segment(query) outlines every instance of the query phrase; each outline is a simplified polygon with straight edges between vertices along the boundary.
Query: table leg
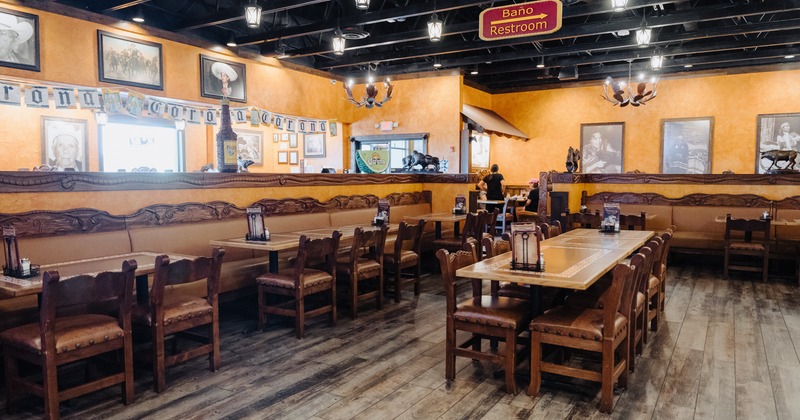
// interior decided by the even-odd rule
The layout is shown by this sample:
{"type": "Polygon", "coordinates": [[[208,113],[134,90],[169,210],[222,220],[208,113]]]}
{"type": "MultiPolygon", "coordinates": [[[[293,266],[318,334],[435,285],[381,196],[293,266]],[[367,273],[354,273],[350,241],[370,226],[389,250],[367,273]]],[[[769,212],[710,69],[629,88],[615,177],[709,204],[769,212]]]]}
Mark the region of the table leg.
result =
{"type": "Polygon", "coordinates": [[[537,285],[530,285],[530,291],[531,313],[532,317],[535,317],[539,315],[543,312],[542,308],[541,295],[541,286],[537,285]]]}
{"type": "Polygon", "coordinates": [[[137,297],[137,303],[143,305],[147,305],[149,301],[149,294],[148,275],[138,275],[135,280],[137,297]]]}
{"type": "Polygon", "coordinates": [[[436,221],[435,224],[435,239],[441,239],[442,235],[441,228],[441,223],[440,221],[436,221]]]}
{"type": "Polygon", "coordinates": [[[269,269],[270,273],[278,273],[278,251],[269,251],[269,269]]]}
{"type": "Polygon", "coordinates": [[[455,221],[454,224],[454,236],[456,237],[460,237],[460,221],[455,221]]]}

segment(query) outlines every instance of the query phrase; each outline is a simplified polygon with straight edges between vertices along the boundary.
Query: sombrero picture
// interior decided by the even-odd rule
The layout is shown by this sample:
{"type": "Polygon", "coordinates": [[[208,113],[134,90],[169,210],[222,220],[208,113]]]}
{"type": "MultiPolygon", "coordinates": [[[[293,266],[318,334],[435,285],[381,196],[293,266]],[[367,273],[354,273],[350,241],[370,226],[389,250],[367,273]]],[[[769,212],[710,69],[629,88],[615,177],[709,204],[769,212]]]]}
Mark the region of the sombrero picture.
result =
{"type": "Polygon", "coordinates": [[[232,82],[238,79],[238,73],[229,65],[225,63],[219,62],[215,62],[211,67],[211,71],[214,76],[221,80],[222,78],[222,73],[227,74],[230,82],[232,82]]]}
{"type": "Polygon", "coordinates": [[[0,31],[12,31],[16,33],[17,37],[16,39],[18,43],[23,43],[30,39],[34,31],[31,24],[27,22],[19,22],[16,16],[0,13],[0,31]]]}

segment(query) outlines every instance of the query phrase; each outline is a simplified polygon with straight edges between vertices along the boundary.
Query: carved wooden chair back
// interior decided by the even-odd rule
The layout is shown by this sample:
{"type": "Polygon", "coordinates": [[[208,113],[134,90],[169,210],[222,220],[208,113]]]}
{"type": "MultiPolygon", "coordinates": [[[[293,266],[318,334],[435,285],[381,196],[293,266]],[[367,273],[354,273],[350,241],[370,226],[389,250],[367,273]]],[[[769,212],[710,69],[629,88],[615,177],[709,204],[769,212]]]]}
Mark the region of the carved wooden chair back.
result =
{"type": "Polygon", "coordinates": [[[619,222],[621,229],[636,230],[646,230],[646,212],[642,211],[640,215],[621,214],[619,222]]]}

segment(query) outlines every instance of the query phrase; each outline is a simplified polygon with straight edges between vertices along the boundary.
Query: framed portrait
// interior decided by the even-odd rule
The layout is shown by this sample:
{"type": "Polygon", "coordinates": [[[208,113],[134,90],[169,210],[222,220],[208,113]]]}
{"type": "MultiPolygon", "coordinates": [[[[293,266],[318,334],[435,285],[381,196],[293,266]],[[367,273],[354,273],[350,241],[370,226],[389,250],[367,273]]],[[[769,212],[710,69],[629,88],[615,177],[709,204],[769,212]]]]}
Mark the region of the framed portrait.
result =
{"type": "Polygon", "coordinates": [[[216,59],[204,55],[200,55],[200,61],[201,97],[220,99],[226,97],[232,101],[241,102],[246,102],[246,68],[244,64],[216,59]]]}
{"type": "Polygon", "coordinates": [[[163,90],[163,74],[162,45],[157,43],[127,37],[98,30],[98,53],[99,81],[159,90],[163,90]]]}
{"type": "Polygon", "coordinates": [[[313,134],[304,134],[304,158],[324,157],[326,156],[325,133],[315,133],[313,134]]]}
{"type": "Polygon", "coordinates": [[[299,163],[299,152],[295,150],[291,151],[289,151],[289,164],[292,165],[298,165],[299,163]]]}
{"type": "Polygon", "coordinates": [[[298,147],[298,143],[297,134],[293,133],[291,133],[289,137],[289,147],[293,148],[297,148],[298,147]]]}
{"type": "Polygon", "coordinates": [[[278,143],[280,139],[280,134],[278,133],[274,133],[273,136],[273,141],[274,143],[278,143]]]}
{"type": "Polygon", "coordinates": [[[263,135],[261,131],[256,131],[237,129],[236,131],[237,137],[238,153],[240,160],[253,160],[253,166],[263,166],[262,150],[262,139],[263,135]]]}
{"type": "Polygon", "coordinates": [[[38,16],[21,12],[0,8],[0,27],[7,34],[0,38],[0,66],[40,72],[40,57],[38,16]]]}
{"type": "Polygon", "coordinates": [[[489,169],[490,138],[489,134],[473,132],[470,138],[470,172],[474,172],[481,169],[489,169]]]}
{"type": "Polygon", "coordinates": [[[674,174],[711,174],[711,159],[713,132],[713,117],[668,119],[661,121],[661,173],[674,174]]]}
{"type": "Polygon", "coordinates": [[[287,164],[288,162],[288,152],[286,151],[278,151],[278,164],[287,164]]]}
{"type": "Polygon", "coordinates": [[[41,116],[41,142],[42,158],[41,163],[56,167],[62,171],[88,171],[88,160],[87,153],[88,147],[87,124],[86,120],[41,116]]]}
{"type": "Polygon", "coordinates": [[[623,167],[624,123],[619,122],[617,123],[603,123],[581,124],[581,137],[582,169],[582,173],[623,173],[623,167]]]}
{"type": "Polygon", "coordinates": [[[783,169],[786,165],[785,163],[778,167],[778,165],[772,166],[774,161],[760,157],[763,152],[774,150],[792,150],[796,151],[800,150],[800,133],[800,113],[793,114],[770,114],[758,115],[757,122],[756,164],[755,173],[760,174],[766,173],[768,169],[783,169]]]}

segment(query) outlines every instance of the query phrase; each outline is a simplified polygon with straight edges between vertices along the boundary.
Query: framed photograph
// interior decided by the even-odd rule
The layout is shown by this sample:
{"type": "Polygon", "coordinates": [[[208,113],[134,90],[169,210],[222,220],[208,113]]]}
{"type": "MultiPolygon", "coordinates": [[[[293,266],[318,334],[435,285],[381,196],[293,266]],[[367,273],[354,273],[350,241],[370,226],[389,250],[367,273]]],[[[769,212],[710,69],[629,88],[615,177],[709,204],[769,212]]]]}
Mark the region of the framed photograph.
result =
{"type": "Polygon", "coordinates": [[[246,68],[244,64],[216,59],[206,56],[200,54],[200,61],[201,97],[220,99],[226,97],[232,101],[241,102],[246,102],[246,68]]]}
{"type": "Polygon", "coordinates": [[[291,150],[293,151],[289,151],[289,164],[292,165],[298,165],[299,163],[299,152],[295,150],[291,150]]]}
{"type": "Polygon", "coordinates": [[[278,151],[278,164],[287,164],[288,162],[288,152],[286,151],[278,151]]]}
{"type": "Polygon", "coordinates": [[[0,66],[40,72],[40,59],[39,36],[38,16],[21,12],[0,8],[0,30],[7,33],[0,38],[0,66]]]}
{"type": "Polygon", "coordinates": [[[297,134],[293,133],[291,133],[289,137],[289,147],[293,148],[297,148],[298,147],[298,143],[297,134]]]}
{"type": "Polygon", "coordinates": [[[778,163],[774,166],[772,160],[761,157],[763,152],[774,150],[792,150],[796,151],[800,150],[800,135],[797,130],[800,130],[800,113],[793,114],[770,114],[758,115],[757,139],[756,150],[756,163],[755,174],[764,174],[769,169],[782,169],[787,166],[788,162],[778,163]]]}
{"type": "Polygon", "coordinates": [[[289,141],[289,133],[281,133],[281,137],[280,140],[283,141],[289,141]]]}
{"type": "Polygon", "coordinates": [[[701,118],[667,119],[661,121],[661,173],[674,174],[711,174],[711,159],[714,117],[704,117],[701,118]]]}
{"type": "Polygon", "coordinates": [[[163,90],[163,72],[162,49],[161,44],[127,37],[98,30],[98,51],[99,81],[159,90],[163,90]]]}
{"type": "Polygon", "coordinates": [[[490,134],[473,132],[470,138],[470,166],[469,171],[474,172],[481,169],[489,169],[490,134]]]}
{"type": "Polygon", "coordinates": [[[618,123],[603,123],[581,124],[581,137],[582,169],[582,173],[623,173],[623,167],[624,123],[620,122],[618,123]]]}
{"type": "Polygon", "coordinates": [[[330,122],[329,125],[330,135],[334,137],[337,136],[337,123],[335,122],[330,122]]]}
{"type": "Polygon", "coordinates": [[[324,157],[326,156],[325,133],[315,133],[313,134],[304,134],[304,158],[324,157]]]}
{"type": "Polygon", "coordinates": [[[274,133],[273,136],[273,141],[274,143],[278,143],[280,139],[280,134],[278,133],[274,133]]]}
{"type": "Polygon", "coordinates": [[[62,171],[88,171],[88,160],[87,153],[88,147],[87,124],[86,120],[41,116],[41,136],[42,164],[47,164],[55,167],[62,171]]]}
{"type": "Polygon", "coordinates": [[[256,131],[237,129],[236,131],[237,135],[238,153],[240,160],[253,160],[253,166],[263,166],[262,149],[262,139],[263,135],[261,131],[256,131]]]}

